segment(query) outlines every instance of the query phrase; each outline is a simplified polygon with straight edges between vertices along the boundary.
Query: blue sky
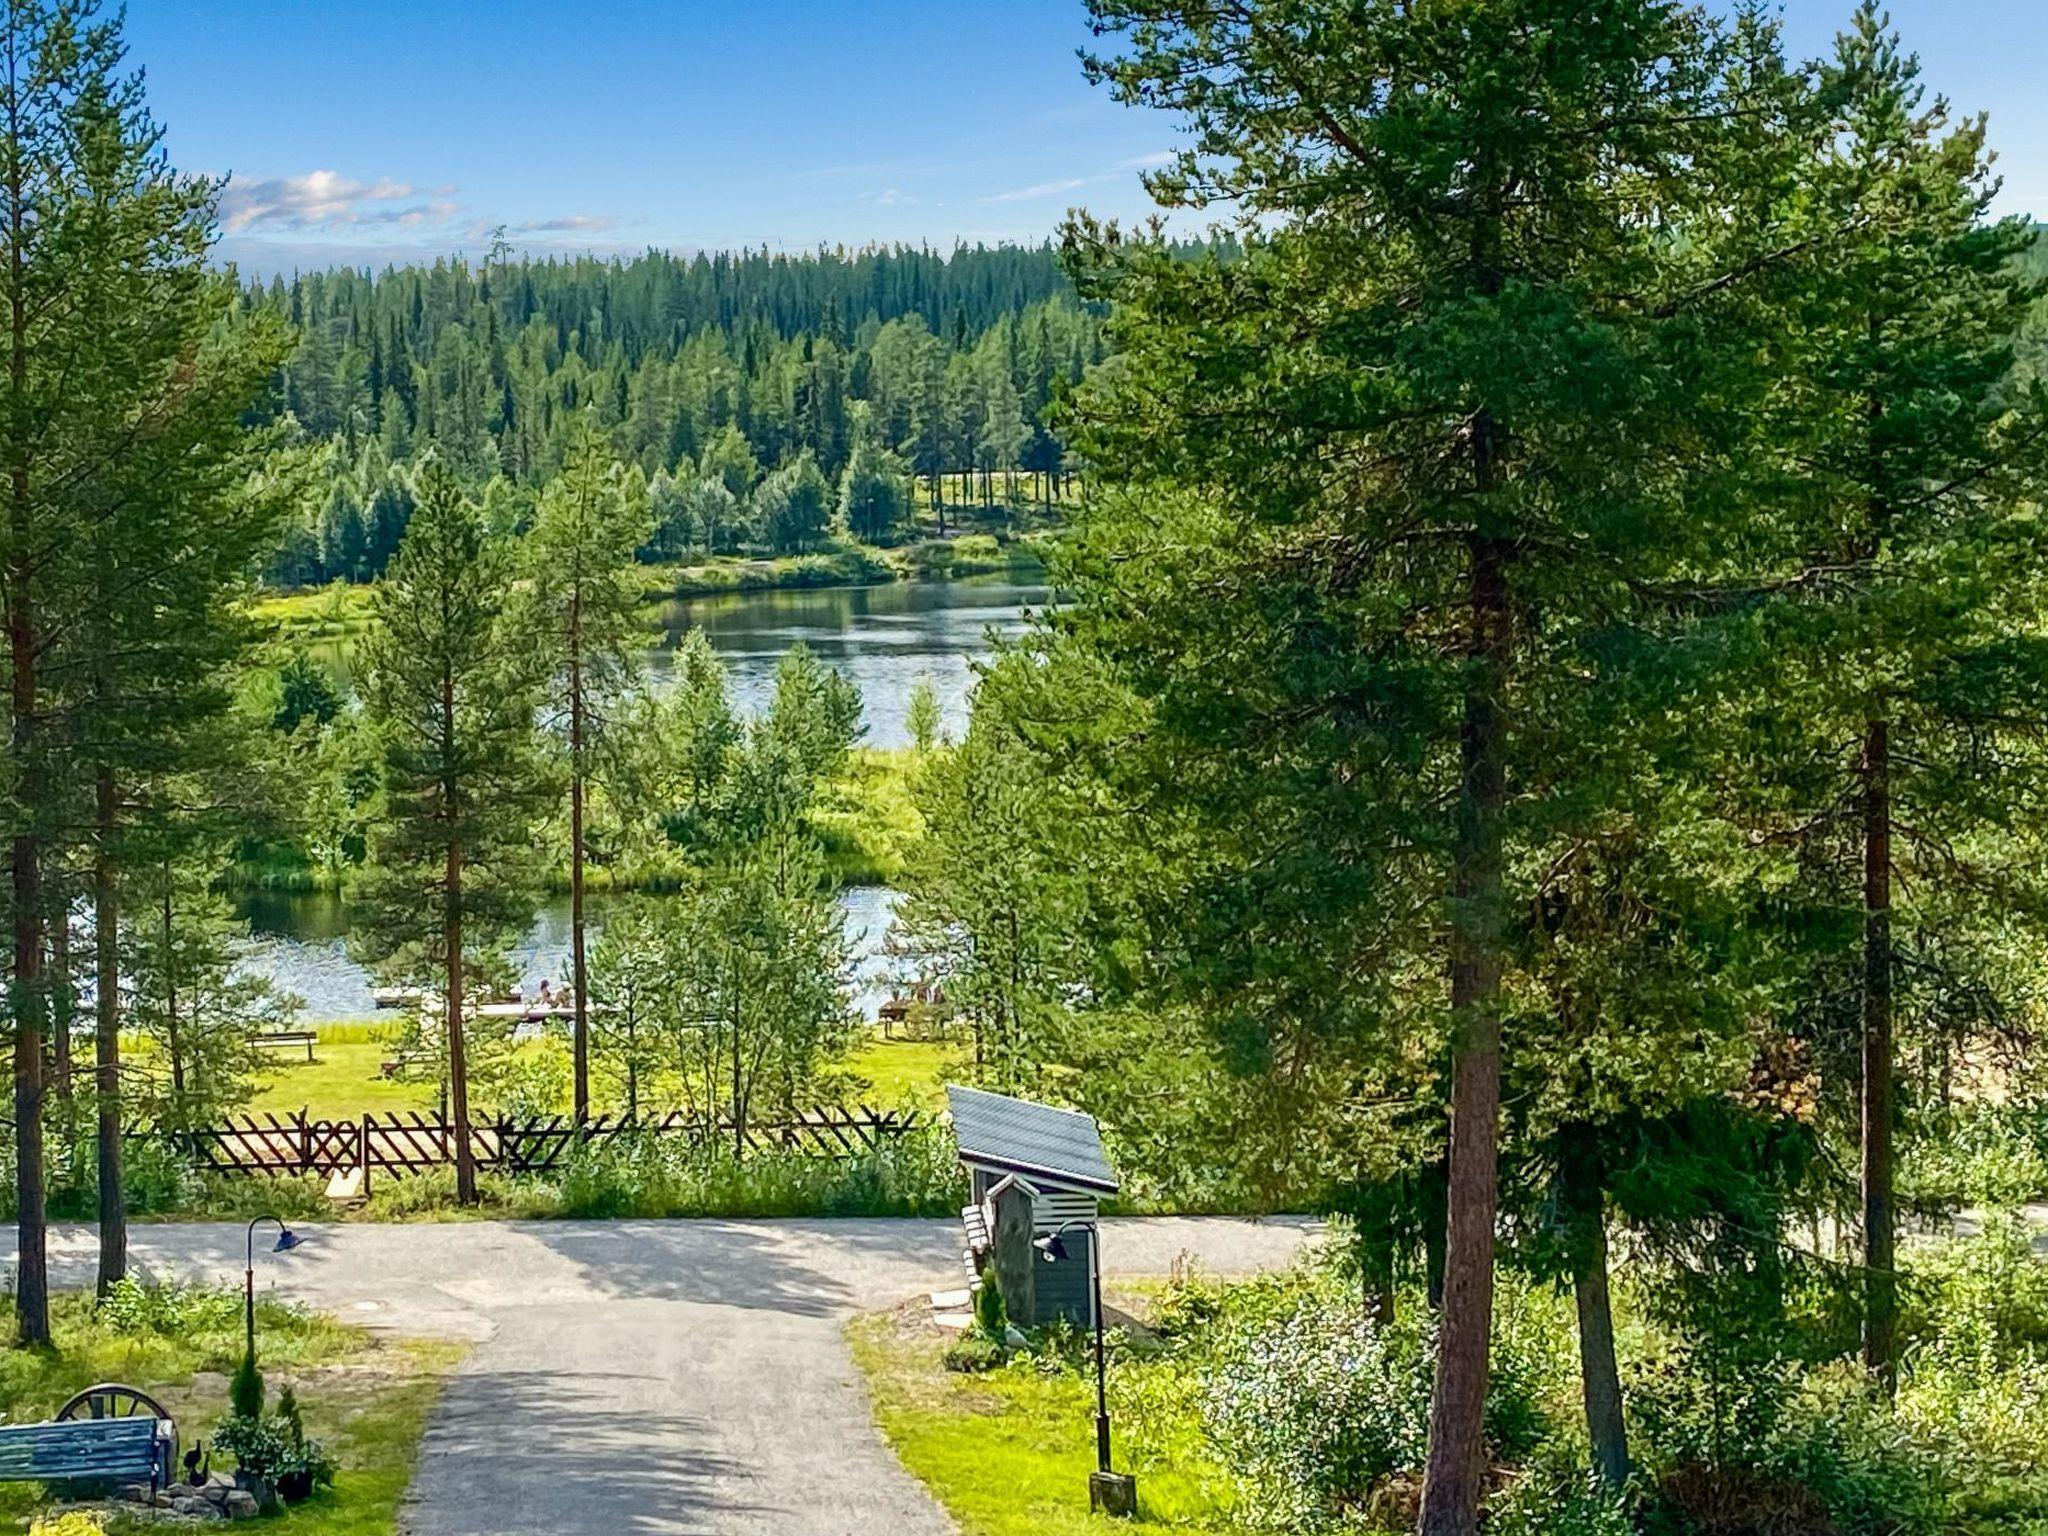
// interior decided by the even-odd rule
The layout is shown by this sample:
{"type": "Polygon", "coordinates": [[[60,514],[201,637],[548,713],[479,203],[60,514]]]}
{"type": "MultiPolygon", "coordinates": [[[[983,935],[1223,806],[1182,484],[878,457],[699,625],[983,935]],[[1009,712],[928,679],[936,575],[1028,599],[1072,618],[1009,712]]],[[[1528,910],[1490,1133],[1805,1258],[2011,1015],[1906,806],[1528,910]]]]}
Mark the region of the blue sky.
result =
{"type": "MultiPolygon", "coordinates": [[[[1081,78],[1075,51],[1090,42],[1081,0],[665,0],[130,0],[128,34],[177,165],[234,175],[224,207],[223,254],[263,271],[482,250],[497,224],[518,247],[545,251],[815,247],[821,243],[1043,239],[1070,204],[1126,219],[1149,211],[1137,172],[1176,143],[1170,119],[1120,107],[1081,78]]],[[[2048,215],[2048,0],[1894,0],[1894,15],[1936,86],[1966,110],[1989,110],[2007,184],[2004,210],[2048,215]]],[[[1850,0],[1788,0],[1785,19],[1798,52],[1824,49],[1850,0]]]]}

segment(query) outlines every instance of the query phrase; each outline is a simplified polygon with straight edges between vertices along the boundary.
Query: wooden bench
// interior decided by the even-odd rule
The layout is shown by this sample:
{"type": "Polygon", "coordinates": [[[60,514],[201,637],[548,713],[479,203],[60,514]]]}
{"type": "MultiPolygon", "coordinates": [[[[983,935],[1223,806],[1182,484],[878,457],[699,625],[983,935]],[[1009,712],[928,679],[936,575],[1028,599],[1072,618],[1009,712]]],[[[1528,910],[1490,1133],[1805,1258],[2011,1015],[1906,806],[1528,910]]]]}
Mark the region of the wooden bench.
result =
{"type": "Polygon", "coordinates": [[[250,1044],[257,1049],[274,1048],[293,1048],[301,1045],[305,1047],[307,1062],[313,1062],[318,1033],[310,1030],[261,1033],[250,1036],[250,1044]]]}
{"type": "Polygon", "coordinates": [[[140,1417],[92,1419],[0,1427],[0,1482],[74,1482],[146,1484],[153,1493],[170,1486],[176,1441],[174,1428],[167,1419],[140,1417]]]}

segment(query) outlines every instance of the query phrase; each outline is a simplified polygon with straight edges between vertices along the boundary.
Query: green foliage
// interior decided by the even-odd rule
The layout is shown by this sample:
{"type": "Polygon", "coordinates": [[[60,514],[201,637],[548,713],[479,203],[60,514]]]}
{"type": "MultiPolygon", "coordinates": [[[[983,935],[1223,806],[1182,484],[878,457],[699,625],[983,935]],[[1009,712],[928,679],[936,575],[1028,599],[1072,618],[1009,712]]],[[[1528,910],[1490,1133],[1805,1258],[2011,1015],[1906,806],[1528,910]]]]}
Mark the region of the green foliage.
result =
{"type": "Polygon", "coordinates": [[[993,1370],[1004,1364],[1008,1356],[1007,1346],[998,1338],[992,1337],[978,1329],[964,1334],[949,1344],[943,1356],[945,1369],[962,1374],[974,1374],[993,1370]]]}
{"type": "Polygon", "coordinates": [[[261,1418],[265,1401],[265,1384],[253,1353],[244,1353],[230,1383],[230,1400],[235,1416],[253,1425],[261,1418]]]}
{"type": "Polygon", "coordinates": [[[994,1265],[990,1263],[983,1266],[973,1296],[973,1312],[976,1331],[983,1338],[1001,1345],[1007,1344],[1008,1316],[998,1274],[994,1265]]]}
{"type": "Polygon", "coordinates": [[[924,477],[928,492],[996,502],[996,476],[1031,470],[1046,496],[1066,454],[1042,420],[1047,404],[1100,355],[1096,317],[1077,305],[1049,247],[939,253],[894,249],[782,259],[720,256],[701,265],[655,252],[624,263],[505,263],[304,274],[248,290],[249,309],[263,320],[290,314],[304,338],[270,406],[332,452],[322,483],[310,488],[268,574],[284,586],[376,577],[395,550],[411,512],[418,466],[436,452],[489,511],[493,529],[515,533],[568,457],[580,425],[560,401],[584,402],[609,451],[643,477],[657,511],[646,553],[661,560],[751,546],[802,547],[820,528],[807,504],[796,526],[765,523],[749,497],[766,476],[809,457],[827,484],[824,503],[862,537],[888,538],[910,516],[908,475],[924,477]]]}
{"type": "Polygon", "coordinates": [[[243,1301],[233,1290],[174,1285],[146,1286],[130,1278],[123,1278],[98,1297],[95,1308],[102,1323],[114,1333],[135,1336],[149,1333],[172,1339],[191,1333],[220,1333],[242,1323],[243,1301]]]}
{"type": "MultiPolygon", "coordinates": [[[[487,1213],[518,1218],[612,1219],[936,1216],[956,1214],[964,1197],[956,1155],[944,1137],[929,1132],[892,1141],[881,1150],[841,1159],[776,1150],[758,1151],[737,1159],[723,1143],[691,1147],[672,1137],[625,1138],[574,1151],[547,1175],[479,1179],[480,1205],[487,1213]]],[[[445,1214],[455,1208],[453,1173],[444,1169],[391,1182],[372,1194],[371,1215],[380,1220],[445,1214]]]]}
{"type": "Polygon", "coordinates": [[[920,677],[913,686],[906,708],[906,729],[918,753],[928,753],[941,742],[941,713],[936,691],[928,677],[920,677]]]}

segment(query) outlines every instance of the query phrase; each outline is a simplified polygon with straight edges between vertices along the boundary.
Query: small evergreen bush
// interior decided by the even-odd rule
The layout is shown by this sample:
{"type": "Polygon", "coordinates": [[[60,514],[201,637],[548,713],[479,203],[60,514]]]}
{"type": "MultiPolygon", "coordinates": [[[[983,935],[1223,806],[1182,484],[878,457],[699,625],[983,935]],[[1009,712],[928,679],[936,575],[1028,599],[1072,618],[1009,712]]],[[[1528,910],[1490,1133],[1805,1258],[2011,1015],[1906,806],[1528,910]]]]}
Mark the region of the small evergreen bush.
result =
{"type": "Polygon", "coordinates": [[[265,1398],[264,1382],[252,1352],[245,1352],[232,1378],[230,1388],[230,1400],[233,1413],[237,1418],[254,1421],[262,1416],[265,1398]]]}
{"type": "Polygon", "coordinates": [[[1007,1310],[995,1267],[992,1263],[984,1265],[972,1298],[976,1332],[1001,1347],[1007,1341],[1008,1327],[1007,1310]]]}

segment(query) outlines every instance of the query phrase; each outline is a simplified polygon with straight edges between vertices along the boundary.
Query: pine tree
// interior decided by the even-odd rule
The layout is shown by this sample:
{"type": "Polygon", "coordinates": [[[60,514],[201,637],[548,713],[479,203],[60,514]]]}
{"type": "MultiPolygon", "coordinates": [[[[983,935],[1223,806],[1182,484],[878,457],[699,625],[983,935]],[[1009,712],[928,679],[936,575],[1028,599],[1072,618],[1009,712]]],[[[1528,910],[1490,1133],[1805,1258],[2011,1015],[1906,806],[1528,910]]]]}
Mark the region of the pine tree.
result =
{"type": "Polygon", "coordinates": [[[2014,341],[2021,319],[2048,288],[2021,263],[2036,234],[2025,221],[1989,218],[1994,189],[1982,118],[1953,122],[1946,102],[1931,102],[1877,5],[1866,0],[1825,72],[1804,220],[1787,232],[1806,252],[1785,283],[1789,345],[1778,370],[1769,435],[1782,489],[1773,526],[1780,562],[1754,583],[1777,594],[1761,652],[1760,715],[1811,735],[1808,753],[1760,742],[1757,782],[1790,789],[1791,813],[1769,832],[1808,852],[1810,867],[1825,870],[1820,907],[1853,914],[1856,953],[1817,956],[1815,1017],[1830,1017],[1829,993],[1854,999],[1843,1050],[1820,1044],[1857,1088],[1865,1297],[1864,1360],[1881,1383],[1893,1382],[1897,1353],[1894,1152],[1900,1027],[1928,1041],[1949,1031],[1956,998],[1977,989],[2011,994],[1988,955],[2040,906],[2040,700],[2048,694],[2048,653],[2029,639],[2040,600],[2032,510],[2048,487],[2039,447],[2048,434],[2048,391],[2014,379],[2014,341]]]}
{"type": "MultiPolygon", "coordinates": [[[[0,306],[8,318],[4,475],[8,507],[0,522],[0,595],[5,605],[10,724],[5,766],[12,875],[10,894],[20,1267],[15,1306],[23,1342],[48,1341],[42,1178],[43,955],[50,908],[41,880],[67,804],[88,825],[93,787],[63,770],[151,739],[165,719],[203,714],[207,690],[195,687],[190,713],[174,696],[194,679],[179,650],[212,655],[222,633],[201,628],[260,535],[267,511],[238,522],[240,417],[286,354],[276,316],[233,318],[234,291],[205,270],[217,185],[173,172],[145,106],[140,75],[124,73],[118,24],[87,0],[22,0],[0,12],[0,209],[8,249],[0,263],[0,306]],[[94,709],[89,658],[107,638],[105,600],[123,616],[115,653],[130,660],[116,709],[94,709]],[[120,551],[121,579],[110,585],[99,561],[110,548],[120,551]]],[[[101,1007],[99,1072],[103,1211],[103,1273],[120,1271],[118,1023],[101,1007]]],[[[106,897],[105,867],[95,877],[97,900],[106,897]]]]}
{"type": "Polygon", "coordinates": [[[1470,1536],[1480,1517],[1499,1176],[1503,1027],[1521,941],[1517,918],[1542,899],[1541,874],[1623,769],[1617,743],[1576,735],[1583,690],[1633,652],[1599,643],[1640,590],[1674,578],[1713,531],[1688,492],[1707,464],[1691,382],[1736,354],[1714,323],[1750,271],[1724,244],[1724,149],[1736,80],[1703,13],[1645,0],[1600,9],[1550,0],[1214,7],[1163,0],[1092,0],[1095,24],[1129,49],[1090,64],[1125,99],[1181,112],[1201,144],[1151,183],[1169,202],[1240,210],[1236,260],[1197,260],[1078,221],[1066,236],[1087,296],[1114,302],[1109,335],[1120,361],[1083,398],[1078,444],[1107,487],[1064,628],[1141,694],[1132,798],[1179,810],[1215,840],[1190,897],[1182,988],[1246,988],[1298,957],[1290,994],[1327,969],[1353,1028],[1390,1040],[1441,1039],[1450,1067],[1444,1290],[1421,1521],[1428,1536],[1470,1536]],[[1350,980],[1363,970],[1412,982],[1404,997],[1350,980]]]}
{"type": "Polygon", "coordinates": [[[587,800],[595,765],[618,709],[634,687],[644,635],[633,556],[651,532],[647,497],[634,492],[603,440],[586,427],[568,450],[561,473],[542,495],[538,519],[523,549],[529,587],[516,624],[535,640],[550,677],[546,689],[550,710],[566,736],[569,818],[573,1023],[574,1116],[579,1124],[589,1115],[589,986],[584,908],[587,800]]]}
{"type": "Polygon", "coordinates": [[[503,618],[502,601],[511,577],[511,548],[486,537],[478,510],[436,460],[419,472],[419,503],[396,557],[377,593],[373,627],[360,646],[364,700],[381,747],[385,805],[359,891],[366,917],[359,939],[366,954],[398,978],[439,987],[459,1197],[469,1204],[476,1192],[464,1042],[465,1011],[492,975],[505,946],[523,929],[531,911],[531,829],[545,787],[535,763],[534,718],[538,689],[531,642],[503,618]]]}

